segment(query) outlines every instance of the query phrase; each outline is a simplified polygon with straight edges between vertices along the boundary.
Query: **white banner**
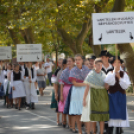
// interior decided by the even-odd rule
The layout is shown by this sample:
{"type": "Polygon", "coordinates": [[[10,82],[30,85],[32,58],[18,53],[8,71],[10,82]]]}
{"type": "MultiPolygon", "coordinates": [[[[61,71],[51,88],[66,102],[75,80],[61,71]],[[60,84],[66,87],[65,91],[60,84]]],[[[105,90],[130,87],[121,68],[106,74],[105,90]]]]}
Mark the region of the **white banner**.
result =
{"type": "Polygon", "coordinates": [[[33,62],[42,61],[42,44],[18,44],[17,47],[17,62],[33,62]]]}
{"type": "Polygon", "coordinates": [[[129,43],[133,43],[134,41],[134,12],[117,12],[113,13],[94,13],[92,14],[93,26],[93,39],[94,45],[105,44],[116,44],[129,43]]]}
{"type": "Polygon", "coordinates": [[[9,47],[0,47],[0,60],[7,60],[12,59],[12,50],[11,46],[7,46],[9,47]]]}

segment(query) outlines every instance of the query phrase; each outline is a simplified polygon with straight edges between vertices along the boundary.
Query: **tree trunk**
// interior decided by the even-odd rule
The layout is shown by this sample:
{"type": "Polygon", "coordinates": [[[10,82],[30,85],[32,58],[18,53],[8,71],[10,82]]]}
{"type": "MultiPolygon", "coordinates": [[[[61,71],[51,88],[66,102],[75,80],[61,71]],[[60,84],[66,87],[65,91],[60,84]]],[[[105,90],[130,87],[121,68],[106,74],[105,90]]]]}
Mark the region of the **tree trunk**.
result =
{"type": "Polygon", "coordinates": [[[19,33],[14,32],[13,29],[8,29],[9,32],[14,44],[17,45],[15,44],[20,44],[20,42],[18,38],[17,39],[17,34],[19,33]]]}
{"type": "MultiPolygon", "coordinates": [[[[133,63],[134,59],[134,52],[131,45],[128,43],[126,44],[118,44],[117,46],[121,54],[125,54],[126,52],[125,58],[123,59],[127,68],[127,70],[129,74],[130,78],[133,84],[134,82],[134,70],[133,72],[134,66],[134,61],[133,63]]],[[[124,11],[125,7],[125,0],[115,0],[114,6],[112,10],[112,12],[120,12],[124,11]]]]}
{"type": "Polygon", "coordinates": [[[32,27],[29,27],[23,31],[25,31],[25,34],[28,44],[33,44],[34,42],[34,37],[32,29],[32,27]]]}
{"type": "Polygon", "coordinates": [[[89,37],[89,45],[92,49],[95,56],[98,57],[99,57],[99,55],[101,51],[101,46],[99,45],[93,45],[93,41],[92,34],[90,34],[89,37]]]}

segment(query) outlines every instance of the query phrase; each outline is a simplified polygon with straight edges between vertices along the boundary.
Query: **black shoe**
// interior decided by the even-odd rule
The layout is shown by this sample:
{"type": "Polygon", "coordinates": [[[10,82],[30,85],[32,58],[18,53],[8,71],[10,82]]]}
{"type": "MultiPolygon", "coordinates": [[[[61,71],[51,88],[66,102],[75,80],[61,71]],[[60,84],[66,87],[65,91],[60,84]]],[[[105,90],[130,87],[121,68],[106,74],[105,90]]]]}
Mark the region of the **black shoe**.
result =
{"type": "Polygon", "coordinates": [[[64,129],[66,126],[66,121],[64,121],[62,125],[64,129]]]}
{"type": "Polygon", "coordinates": [[[75,129],[71,129],[71,130],[73,133],[77,133],[79,132],[75,129]]]}
{"type": "Polygon", "coordinates": [[[18,108],[18,110],[21,110],[21,108],[18,108]]]}
{"type": "Polygon", "coordinates": [[[121,133],[124,133],[123,128],[120,128],[121,133]]]}
{"type": "Polygon", "coordinates": [[[34,109],[35,109],[35,105],[36,104],[32,103],[31,108],[34,109]]]}

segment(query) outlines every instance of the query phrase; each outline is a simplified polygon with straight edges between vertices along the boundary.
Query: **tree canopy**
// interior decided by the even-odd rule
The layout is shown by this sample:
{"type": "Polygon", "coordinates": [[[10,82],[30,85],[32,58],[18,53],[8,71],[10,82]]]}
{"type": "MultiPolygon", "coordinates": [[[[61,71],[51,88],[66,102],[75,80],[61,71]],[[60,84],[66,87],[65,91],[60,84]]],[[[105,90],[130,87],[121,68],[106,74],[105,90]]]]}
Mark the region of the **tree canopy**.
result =
{"type": "MultiPolygon", "coordinates": [[[[110,12],[114,5],[115,0],[40,0],[4,0],[0,0],[0,45],[8,46],[12,45],[15,50],[15,44],[20,44],[39,43],[43,44],[43,53],[50,53],[54,51],[63,52],[68,55],[72,55],[78,53],[86,54],[98,49],[100,50],[100,46],[94,49],[94,46],[89,46],[89,36],[92,35],[92,13],[105,12],[110,12]]],[[[130,11],[134,10],[134,4],[133,0],[126,1],[125,11],[130,11]]]]}

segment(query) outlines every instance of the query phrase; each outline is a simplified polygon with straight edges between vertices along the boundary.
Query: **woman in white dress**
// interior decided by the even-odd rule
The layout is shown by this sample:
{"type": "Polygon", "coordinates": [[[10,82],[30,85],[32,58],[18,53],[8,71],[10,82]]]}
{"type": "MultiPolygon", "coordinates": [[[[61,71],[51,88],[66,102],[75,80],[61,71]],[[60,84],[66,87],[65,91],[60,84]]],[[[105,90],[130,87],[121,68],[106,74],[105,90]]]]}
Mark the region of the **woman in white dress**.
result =
{"type": "Polygon", "coordinates": [[[16,110],[17,108],[17,101],[18,103],[18,110],[20,110],[21,100],[21,98],[26,96],[25,91],[24,85],[22,81],[23,79],[23,72],[20,72],[19,69],[19,64],[15,63],[17,64],[14,64],[14,69],[11,75],[11,86],[13,90],[13,99],[15,99],[16,110]]]}

